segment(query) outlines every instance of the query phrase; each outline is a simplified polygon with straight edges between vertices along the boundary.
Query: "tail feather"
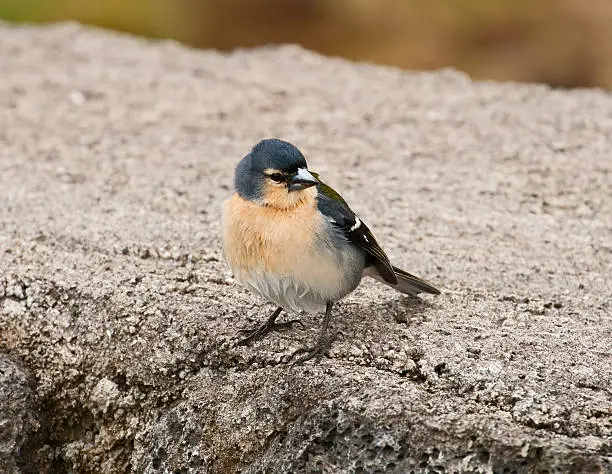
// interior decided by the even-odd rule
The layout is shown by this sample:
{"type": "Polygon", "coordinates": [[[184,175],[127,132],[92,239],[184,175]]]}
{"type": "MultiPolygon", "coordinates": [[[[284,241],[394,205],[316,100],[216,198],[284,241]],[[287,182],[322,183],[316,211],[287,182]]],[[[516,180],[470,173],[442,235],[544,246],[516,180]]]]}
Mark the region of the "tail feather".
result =
{"type": "Polygon", "coordinates": [[[438,295],[441,292],[430,283],[426,281],[394,266],[392,267],[398,281],[398,284],[391,284],[386,281],[374,266],[366,267],[364,274],[373,278],[403,293],[415,296],[422,292],[438,295]]]}

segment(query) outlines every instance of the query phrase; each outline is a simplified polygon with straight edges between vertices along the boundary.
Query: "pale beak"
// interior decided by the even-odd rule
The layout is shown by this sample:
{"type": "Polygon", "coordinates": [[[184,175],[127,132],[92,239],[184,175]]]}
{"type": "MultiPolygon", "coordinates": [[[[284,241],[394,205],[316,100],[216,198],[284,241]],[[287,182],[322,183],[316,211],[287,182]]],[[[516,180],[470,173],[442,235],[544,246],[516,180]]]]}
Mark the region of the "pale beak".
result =
{"type": "Polygon", "coordinates": [[[303,168],[299,168],[297,174],[292,177],[289,181],[288,186],[288,191],[296,191],[305,189],[319,184],[319,182],[307,169],[303,168]]]}

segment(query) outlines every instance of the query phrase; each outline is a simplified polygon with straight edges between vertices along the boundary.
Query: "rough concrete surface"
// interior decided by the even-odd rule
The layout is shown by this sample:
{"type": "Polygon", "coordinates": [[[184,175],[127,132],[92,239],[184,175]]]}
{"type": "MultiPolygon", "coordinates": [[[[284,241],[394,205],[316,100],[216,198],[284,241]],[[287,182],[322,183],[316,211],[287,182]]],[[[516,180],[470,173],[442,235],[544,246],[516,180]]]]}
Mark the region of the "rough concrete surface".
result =
{"type": "Polygon", "coordinates": [[[20,460],[26,457],[23,452],[33,449],[32,442],[39,438],[36,434],[40,427],[38,423],[33,392],[30,387],[28,377],[19,365],[5,355],[0,354],[0,472],[18,472],[20,460]]]}
{"type": "Polygon", "coordinates": [[[171,42],[152,42],[73,25],[38,27],[0,26],[0,353],[0,394],[19,399],[0,400],[0,450],[11,470],[25,472],[434,472],[533,473],[556,472],[611,472],[612,358],[612,94],[595,90],[561,91],[535,85],[476,83],[458,72],[410,73],[325,58],[289,45],[225,54],[187,49],[171,42]],[[322,318],[303,315],[306,328],[275,334],[249,348],[235,345],[238,331],[264,319],[272,308],[238,287],[222,261],[219,236],[220,203],[230,194],[233,167],[255,142],[264,137],[281,137],[304,150],[310,166],[340,191],[373,230],[395,264],[435,282],[444,292],[439,297],[407,298],[370,280],[338,306],[332,326],[343,333],[323,363],[290,369],[281,359],[316,336],[322,318]]]}

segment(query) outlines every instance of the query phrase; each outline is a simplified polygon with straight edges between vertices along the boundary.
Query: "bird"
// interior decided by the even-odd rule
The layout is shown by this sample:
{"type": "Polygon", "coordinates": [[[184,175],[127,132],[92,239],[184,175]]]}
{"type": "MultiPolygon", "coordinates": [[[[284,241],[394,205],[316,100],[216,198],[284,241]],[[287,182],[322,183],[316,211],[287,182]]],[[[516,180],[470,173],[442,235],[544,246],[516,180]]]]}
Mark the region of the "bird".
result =
{"type": "Polygon", "coordinates": [[[223,253],[237,283],[278,307],[266,321],[254,328],[240,331],[245,335],[237,344],[246,345],[273,332],[301,323],[297,318],[282,323],[276,321],[282,311],[297,313],[324,313],[322,328],[314,345],[302,347],[294,352],[287,360],[299,365],[313,359],[316,364],[328,355],[335,336],[329,334],[332,309],[337,302],[357,288],[364,276],[372,277],[402,293],[414,296],[422,292],[437,295],[441,292],[430,283],[393,265],[363,220],[354,213],[341,195],[322,181],[317,173],[309,171],[305,157],[299,149],[289,142],[274,138],[260,140],[239,162],[234,171],[234,192],[224,203],[222,214],[223,253]]]}

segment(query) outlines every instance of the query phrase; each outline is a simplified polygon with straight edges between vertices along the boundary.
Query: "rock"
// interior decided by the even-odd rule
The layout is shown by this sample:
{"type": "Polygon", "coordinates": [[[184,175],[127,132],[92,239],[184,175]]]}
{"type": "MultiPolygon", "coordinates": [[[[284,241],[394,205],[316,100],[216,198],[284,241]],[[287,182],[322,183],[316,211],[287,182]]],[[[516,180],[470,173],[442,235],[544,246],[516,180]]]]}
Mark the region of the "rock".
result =
{"type": "Polygon", "coordinates": [[[188,49],[171,42],[153,42],[74,25],[31,27],[0,25],[0,143],[0,351],[23,364],[32,385],[15,366],[2,375],[4,418],[9,428],[1,443],[8,469],[29,472],[486,472],[608,472],[611,468],[611,341],[610,274],[612,96],[597,90],[560,91],[537,85],[478,83],[455,71],[412,73],[322,57],[295,47],[271,47],[225,54],[188,49]],[[322,318],[303,315],[305,329],[277,333],[249,347],[236,346],[237,331],[264,319],[272,309],[236,285],[223,262],[218,234],[221,202],[231,193],[233,167],[255,142],[270,135],[288,139],[304,149],[310,166],[340,191],[372,229],[395,264],[432,281],[444,291],[439,297],[406,298],[369,280],[337,307],[331,325],[342,335],[321,365],[289,368],[284,357],[316,337],[322,318]]]}
{"type": "Polygon", "coordinates": [[[17,473],[30,467],[34,457],[34,442],[36,438],[36,432],[39,428],[38,416],[36,412],[34,395],[30,387],[28,378],[19,365],[4,354],[0,354],[0,472],[7,473],[17,473]]]}

